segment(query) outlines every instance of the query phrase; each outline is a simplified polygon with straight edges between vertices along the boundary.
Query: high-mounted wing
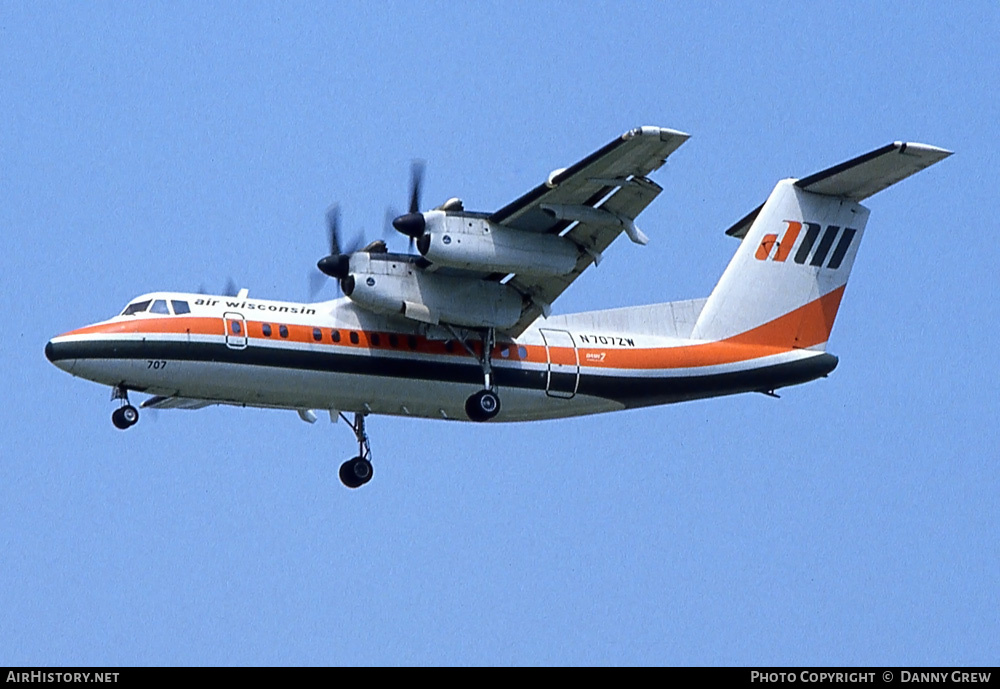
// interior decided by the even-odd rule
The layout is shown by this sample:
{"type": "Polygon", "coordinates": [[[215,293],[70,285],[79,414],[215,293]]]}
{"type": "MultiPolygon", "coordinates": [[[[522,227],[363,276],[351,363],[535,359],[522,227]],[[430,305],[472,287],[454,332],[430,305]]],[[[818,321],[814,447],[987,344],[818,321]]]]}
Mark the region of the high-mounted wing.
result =
{"type": "Polygon", "coordinates": [[[516,275],[508,283],[530,298],[530,303],[515,326],[506,331],[516,337],[549,308],[554,300],[592,263],[600,260],[600,255],[624,231],[634,243],[646,244],[647,238],[634,224],[636,218],[663,189],[645,176],[662,166],[669,155],[689,138],[689,134],[661,127],[646,126],[629,131],[567,169],[553,171],[545,182],[489,216],[491,222],[518,230],[566,236],[588,251],[571,272],[559,276],[516,275]]]}

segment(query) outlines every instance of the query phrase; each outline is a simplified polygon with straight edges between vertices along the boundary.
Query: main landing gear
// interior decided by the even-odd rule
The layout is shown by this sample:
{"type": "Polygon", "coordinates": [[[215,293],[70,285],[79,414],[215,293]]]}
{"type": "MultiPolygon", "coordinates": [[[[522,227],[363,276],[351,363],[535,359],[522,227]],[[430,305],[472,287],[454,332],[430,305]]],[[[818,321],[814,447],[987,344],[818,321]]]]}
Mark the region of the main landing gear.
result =
{"type": "Polygon", "coordinates": [[[359,455],[343,463],[340,468],[339,475],[342,482],[348,488],[356,489],[370,481],[373,475],[373,468],[370,460],[371,452],[368,437],[365,430],[365,413],[355,413],[353,423],[341,412],[339,414],[354,432],[359,445],[359,455]]]}
{"type": "Polygon", "coordinates": [[[112,421],[115,427],[121,430],[125,430],[136,424],[139,419],[139,414],[137,409],[128,402],[127,390],[123,385],[119,385],[113,388],[112,395],[112,400],[120,400],[120,406],[112,414],[112,421]]]}
{"type": "Polygon", "coordinates": [[[465,348],[479,363],[482,369],[484,377],[484,389],[473,394],[466,400],[465,411],[470,420],[478,422],[483,422],[491,420],[500,412],[501,406],[500,399],[494,379],[491,365],[492,351],[495,345],[495,332],[494,328],[487,328],[481,336],[482,353],[478,354],[462,339],[452,329],[452,332],[465,348]]]}

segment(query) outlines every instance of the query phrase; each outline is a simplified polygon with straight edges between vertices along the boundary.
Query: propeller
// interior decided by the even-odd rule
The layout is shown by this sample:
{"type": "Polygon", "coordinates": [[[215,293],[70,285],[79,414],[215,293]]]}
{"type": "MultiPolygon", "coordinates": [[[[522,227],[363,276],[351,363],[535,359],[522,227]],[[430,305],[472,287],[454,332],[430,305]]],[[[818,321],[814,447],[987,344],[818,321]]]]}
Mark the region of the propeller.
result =
{"type": "Polygon", "coordinates": [[[425,167],[425,161],[417,159],[411,162],[411,175],[410,198],[409,213],[415,213],[419,212],[420,206],[420,195],[425,167]]]}
{"type": "Polygon", "coordinates": [[[348,268],[349,256],[341,253],[340,242],[339,217],[340,216],[339,205],[334,204],[326,211],[326,224],[329,255],[319,260],[316,267],[327,276],[339,279],[346,276],[348,268]]]}
{"type": "Polygon", "coordinates": [[[421,160],[414,160],[411,164],[410,191],[410,199],[408,213],[394,218],[391,224],[396,230],[409,237],[409,249],[412,254],[415,239],[423,235],[426,223],[423,215],[420,211],[420,199],[425,167],[425,162],[421,160]]]}
{"type": "Polygon", "coordinates": [[[339,204],[333,204],[327,210],[325,216],[329,254],[317,262],[318,272],[313,271],[309,276],[310,297],[315,298],[326,282],[327,277],[334,278],[337,282],[339,292],[339,281],[347,277],[350,266],[350,255],[359,250],[363,244],[363,233],[359,232],[349,244],[342,246],[342,240],[340,228],[340,213],[339,204]]]}
{"type": "MultiPolygon", "coordinates": [[[[221,296],[234,297],[238,295],[238,288],[236,283],[231,276],[227,280],[225,285],[220,294],[221,296]]],[[[201,282],[195,294],[210,295],[215,293],[209,291],[209,289],[204,282],[201,282]]]]}
{"type": "MultiPolygon", "coordinates": [[[[317,262],[318,273],[314,271],[309,275],[309,289],[311,298],[315,298],[325,284],[327,277],[334,278],[337,282],[338,291],[342,291],[341,281],[347,279],[350,268],[350,256],[362,248],[364,244],[363,233],[359,233],[349,245],[343,245],[340,227],[340,211],[339,204],[333,204],[326,210],[326,223],[329,254],[317,262]]],[[[423,235],[425,222],[423,216],[419,211],[425,164],[423,160],[416,159],[411,162],[409,193],[409,209],[407,214],[397,215],[391,207],[387,208],[383,231],[383,235],[388,238],[388,229],[390,225],[409,237],[409,253],[413,253],[415,240],[423,235]]],[[[385,242],[379,242],[382,246],[381,251],[385,251],[385,242]]]]}

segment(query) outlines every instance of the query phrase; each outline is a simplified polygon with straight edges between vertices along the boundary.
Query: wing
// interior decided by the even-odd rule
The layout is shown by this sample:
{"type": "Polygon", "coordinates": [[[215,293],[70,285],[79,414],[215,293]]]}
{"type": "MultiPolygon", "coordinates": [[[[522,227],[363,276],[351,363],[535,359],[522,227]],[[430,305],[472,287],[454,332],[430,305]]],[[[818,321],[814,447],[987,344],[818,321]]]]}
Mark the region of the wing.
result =
{"type": "Polygon", "coordinates": [[[541,315],[552,303],[588,266],[597,261],[606,248],[624,231],[635,242],[645,244],[647,238],[634,224],[635,219],[663,189],[645,176],[663,165],[669,155],[689,138],[688,134],[660,127],[645,126],[630,131],[568,168],[551,172],[547,181],[489,216],[489,221],[519,230],[565,235],[587,249],[588,255],[581,259],[573,271],[565,275],[544,277],[515,275],[508,283],[532,299],[515,326],[508,333],[516,337],[541,315]]]}
{"type": "MultiPolygon", "coordinates": [[[[296,411],[301,419],[308,423],[315,423],[317,419],[316,414],[311,410],[303,408],[278,405],[263,405],[234,400],[213,400],[175,396],[156,395],[141,402],[140,407],[144,409],[180,409],[195,410],[215,405],[254,406],[261,408],[287,409],[296,411]]],[[[331,421],[336,421],[337,411],[329,410],[331,421]]]]}
{"type": "Polygon", "coordinates": [[[156,395],[142,402],[140,407],[144,409],[199,409],[216,404],[221,402],[202,399],[171,396],[156,395]]]}

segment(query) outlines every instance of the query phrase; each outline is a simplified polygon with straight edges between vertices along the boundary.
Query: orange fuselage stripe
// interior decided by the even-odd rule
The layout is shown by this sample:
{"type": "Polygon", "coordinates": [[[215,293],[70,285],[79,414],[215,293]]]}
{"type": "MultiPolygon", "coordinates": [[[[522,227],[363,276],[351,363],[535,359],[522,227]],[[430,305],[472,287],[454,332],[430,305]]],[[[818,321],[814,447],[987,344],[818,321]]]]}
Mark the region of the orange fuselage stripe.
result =
{"type": "MultiPolygon", "coordinates": [[[[827,342],[845,287],[840,287],[824,296],[774,320],[740,334],[715,342],[702,342],[671,347],[627,348],[551,347],[547,356],[545,346],[500,343],[493,351],[495,361],[518,360],[545,364],[551,355],[552,363],[593,368],[646,369],[694,368],[742,362],[815,346],[827,342]],[[527,356],[520,357],[519,348],[526,350],[527,356]]],[[[288,337],[280,337],[279,322],[249,321],[245,322],[246,331],[241,334],[262,345],[270,341],[284,341],[302,344],[360,348],[422,354],[469,356],[460,343],[416,337],[416,348],[409,347],[414,335],[312,326],[286,324],[288,337]],[[264,324],[271,326],[271,337],[263,335],[264,324]],[[340,333],[339,343],[332,340],[332,330],[340,333]],[[351,333],[357,333],[358,343],[351,342],[351,333]],[[314,338],[315,329],[320,331],[320,340],[314,338]],[[391,346],[390,335],[398,346],[391,346]]],[[[183,334],[220,337],[226,335],[222,317],[170,316],[160,318],[147,318],[88,326],[69,332],[68,336],[95,334],[105,335],[126,334],[183,334]]],[[[480,343],[470,343],[476,352],[480,351],[480,343]]]]}

